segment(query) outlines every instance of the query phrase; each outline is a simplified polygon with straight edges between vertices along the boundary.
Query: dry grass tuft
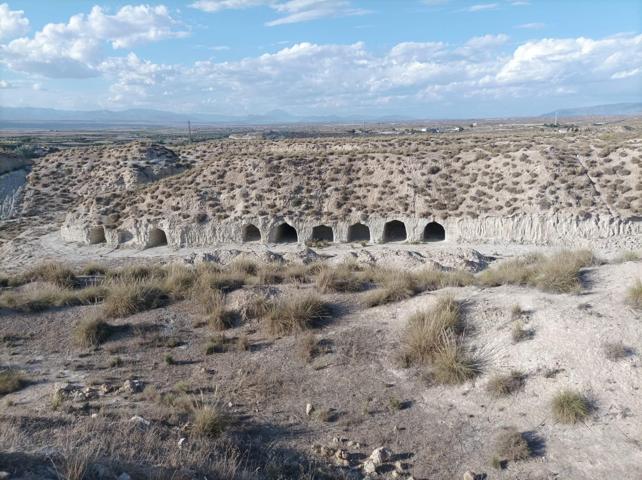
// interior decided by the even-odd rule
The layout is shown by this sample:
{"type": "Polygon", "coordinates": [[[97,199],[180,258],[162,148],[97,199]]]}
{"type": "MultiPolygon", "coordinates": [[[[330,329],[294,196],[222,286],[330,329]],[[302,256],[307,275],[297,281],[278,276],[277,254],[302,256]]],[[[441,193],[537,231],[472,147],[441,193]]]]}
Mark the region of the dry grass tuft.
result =
{"type": "Polygon", "coordinates": [[[525,382],[525,375],[518,371],[512,371],[508,374],[492,376],[487,385],[487,391],[497,397],[510,395],[522,389],[525,382]]]}
{"type": "Polygon", "coordinates": [[[25,387],[27,382],[23,374],[15,370],[5,370],[0,372],[0,395],[5,395],[19,390],[25,387]]]}
{"type": "Polygon", "coordinates": [[[496,457],[501,462],[525,460],[531,456],[532,452],[527,440],[522,433],[513,427],[511,427],[506,429],[498,435],[496,442],[496,448],[495,452],[496,457]]]}
{"type": "Polygon", "coordinates": [[[169,296],[167,291],[158,280],[133,280],[123,278],[109,284],[109,290],[103,305],[103,312],[106,317],[125,317],[140,312],[164,306],[169,302],[169,296]]]}
{"type": "Polygon", "coordinates": [[[6,292],[0,295],[0,308],[6,308],[22,312],[40,312],[51,308],[78,305],[87,305],[101,301],[107,293],[107,289],[101,286],[94,286],[76,290],[63,287],[50,283],[38,283],[25,286],[19,291],[6,292]]]}
{"type": "Polygon", "coordinates": [[[561,423],[574,424],[585,419],[590,414],[590,401],[582,394],[572,390],[563,390],[556,395],[552,402],[552,409],[555,419],[561,423]]]}
{"type": "Polygon", "coordinates": [[[638,279],[627,291],[627,301],[633,308],[642,310],[642,281],[638,279]]]}
{"type": "Polygon", "coordinates": [[[290,296],[282,298],[272,303],[267,313],[264,317],[268,330],[271,334],[276,336],[302,332],[311,328],[318,327],[322,323],[331,317],[331,310],[328,304],[322,300],[319,296],[313,293],[305,293],[298,296],[290,296]]]}
{"type": "Polygon", "coordinates": [[[85,347],[97,346],[101,344],[111,335],[113,328],[102,318],[98,312],[95,312],[76,324],[73,331],[73,335],[75,343],[80,346],[85,347]]]}
{"type": "Polygon", "coordinates": [[[60,263],[54,262],[44,263],[26,272],[22,275],[23,283],[39,281],[49,282],[63,288],[72,288],[76,283],[76,277],[73,271],[69,268],[60,263]]]}
{"type": "Polygon", "coordinates": [[[596,263],[596,259],[593,253],[587,250],[579,250],[577,251],[561,251],[549,257],[544,257],[540,255],[531,255],[503,262],[498,266],[484,271],[478,277],[479,283],[484,286],[497,286],[506,284],[534,286],[544,291],[555,293],[578,293],[582,286],[580,270],[596,263]]]}
{"type": "Polygon", "coordinates": [[[413,275],[405,272],[383,270],[377,273],[378,280],[383,286],[365,294],[363,301],[366,306],[371,307],[402,301],[412,297],[417,294],[420,290],[413,275]]]}
{"type": "Polygon", "coordinates": [[[404,348],[402,356],[406,364],[430,364],[434,369],[433,374],[439,383],[450,384],[461,383],[477,375],[480,371],[479,363],[471,357],[462,343],[463,337],[463,329],[460,304],[451,296],[446,295],[439,298],[436,305],[430,310],[416,313],[409,318],[403,339],[404,348]]]}
{"type": "Polygon", "coordinates": [[[193,433],[201,437],[213,438],[217,438],[221,436],[231,423],[230,418],[221,408],[216,405],[196,405],[193,411],[193,433]]]}
{"type": "Polygon", "coordinates": [[[366,289],[367,283],[362,276],[347,265],[340,265],[334,268],[328,267],[322,268],[317,277],[316,282],[317,287],[322,293],[341,292],[358,292],[366,289]]]}

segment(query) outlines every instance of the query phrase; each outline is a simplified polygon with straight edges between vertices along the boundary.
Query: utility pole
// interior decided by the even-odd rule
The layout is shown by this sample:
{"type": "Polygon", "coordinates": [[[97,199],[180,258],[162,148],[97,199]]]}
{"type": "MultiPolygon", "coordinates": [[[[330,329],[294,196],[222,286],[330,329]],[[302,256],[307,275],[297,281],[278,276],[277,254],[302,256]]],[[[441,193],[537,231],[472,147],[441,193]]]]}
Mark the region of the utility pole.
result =
{"type": "Polygon", "coordinates": [[[191,145],[192,141],[191,122],[189,119],[188,122],[188,130],[189,142],[191,145]]]}

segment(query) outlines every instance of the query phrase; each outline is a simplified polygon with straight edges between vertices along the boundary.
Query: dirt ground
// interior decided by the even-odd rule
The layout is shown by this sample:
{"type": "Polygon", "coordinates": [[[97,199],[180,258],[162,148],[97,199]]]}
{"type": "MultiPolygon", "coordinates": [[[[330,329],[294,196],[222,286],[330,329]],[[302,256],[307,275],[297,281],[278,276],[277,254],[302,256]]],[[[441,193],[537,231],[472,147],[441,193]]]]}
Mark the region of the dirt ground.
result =
{"type": "MultiPolygon", "coordinates": [[[[30,380],[26,388],[2,397],[0,423],[5,433],[0,435],[0,469],[11,478],[59,478],[42,464],[19,461],[19,452],[49,456],[57,447],[56,425],[85,425],[105,419],[126,424],[137,414],[153,426],[168,424],[158,405],[158,395],[179,391],[200,399],[218,398],[241,423],[244,436],[278,451],[294,452],[309,461],[333,465],[314,444],[347,450],[349,467],[338,469],[335,478],[363,478],[362,462],[378,447],[386,447],[394,455],[372,478],[459,479],[469,470],[486,479],[638,479],[642,461],[642,405],[641,388],[642,314],[625,303],[626,290],[642,275],[642,260],[601,264],[584,271],[584,288],[580,294],[545,293],[530,287],[503,286],[491,288],[469,286],[422,293],[409,299],[366,309],[360,300],[364,293],[338,293],[322,295],[336,311],[333,320],[312,332],[320,350],[309,362],[301,353],[306,335],[270,336],[258,320],[247,321],[223,333],[229,339],[246,338],[250,347],[206,355],[205,346],[214,333],[206,326],[195,325],[201,315],[189,300],[112,321],[119,330],[98,348],[79,348],[72,342],[74,325],[96,307],[80,306],[27,314],[0,309],[0,366],[23,370],[30,380]],[[400,341],[408,319],[413,312],[430,308],[443,293],[450,293],[463,304],[469,344],[482,361],[482,374],[460,385],[435,385],[417,367],[402,368],[399,359],[400,341]],[[569,388],[584,392],[592,402],[590,417],[576,425],[556,423],[550,405],[556,392],[569,388]],[[497,436],[507,427],[515,427],[527,437],[532,454],[528,460],[509,462],[500,470],[491,466],[497,436]],[[524,388],[508,397],[495,398],[485,388],[494,374],[520,370],[525,376],[524,388]],[[522,319],[531,336],[516,344],[511,338],[512,310],[516,304],[522,308],[522,319]],[[608,360],[604,352],[605,342],[621,342],[630,350],[624,359],[608,360]],[[71,392],[62,408],[52,409],[52,395],[62,387],[71,392]],[[22,437],[49,438],[27,452],[25,439],[18,441],[17,430],[22,437]],[[119,390],[126,380],[141,381],[145,391],[119,390]],[[306,414],[307,403],[315,412],[306,414]]],[[[225,264],[244,250],[261,259],[275,253],[292,262],[359,260],[383,266],[411,269],[426,265],[479,271],[501,258],[548,249],[528,246],[482,245],[471,246],[390,244],[366,247],[347,245],[312,250],[293,245],[271,249],[265,246],[223,247],[209,254],[225,264]]],[[[189,264],[208,259],[204,250],[173,251],[165,247],[139,251],[62,244],[55,232],[23,242],[1,261],[3,270],[15,271],[37,260],[52,259],[79,266],[95,259],[111,267],[135,263],[178,261],[189,264]]],[[[251,291],[268,289],[273,296],[316,289],[313,283],[270,286],[247,286],[228,295],[229,303],[241,302],[251,291]]],[[[623,248],[640,240],[625,240],[618,244],[596,246],[596,252],[611,261],[623,248]]],[[[167,441],[177,446],[185,434],[177,428],[168,430],[167,441]]],[[[256,471],[256,478],[298,478],[296,474],[272,477],[256,471]]],[[[116,478],[121,472],[113,471],[102,478],[116,478]]]]}

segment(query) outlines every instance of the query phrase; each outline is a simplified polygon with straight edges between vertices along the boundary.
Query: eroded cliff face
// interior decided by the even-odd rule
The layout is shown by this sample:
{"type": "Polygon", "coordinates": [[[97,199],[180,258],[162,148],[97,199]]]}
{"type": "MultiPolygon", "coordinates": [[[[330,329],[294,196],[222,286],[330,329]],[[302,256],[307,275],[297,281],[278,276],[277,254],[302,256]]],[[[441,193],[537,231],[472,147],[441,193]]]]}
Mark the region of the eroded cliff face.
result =
{"type": "Polygon", "coordinates": [[[21,213],[22,201],[28,176],[31,170],[31,166],[29,161],[15,158],[0,158],[0,220],[5,220],[17,216],[21,213]]]}
{"type": "Polygon", "coordinates": [[[263,217],[247,218],[242,220],[187,222],[178,215],[159,221],[152,221],[144,218],[127,220],[116,228],[87,224],[83,219],[70,214],[62,227],[62,239],[83,243],[105,243],[112,246],[121,245],[138,248],[146,248],[166,244],[172,247],[199,247],[230,243],[242,243],[253,241],[264,243],[284,243],[292,241],[302,243],[321,239],[314,227],[325,226],[331,229],[333,242],[359,242],[382,243],[399,241],[410,242],[444,241],[450,243],[510,243],[570,246],[585,246],[596,240],[625,235],[642,235],[642,222],[622,219],[606,215],[584,218],[568,215],[517,215],[508,217],[452,218],[421,218],[398,216],[390,218],[355,216],[340,222],[285,217],[273,218],[263,217]],[[429,231],[434,225],[438,229],[443,226],[443,236],[432,236],[429,231]],[[248,233],[251,225],[260,231],[260,241],[248,233]],[[288,236],[288,226],[294,228],[295,236],[288,236]]]}

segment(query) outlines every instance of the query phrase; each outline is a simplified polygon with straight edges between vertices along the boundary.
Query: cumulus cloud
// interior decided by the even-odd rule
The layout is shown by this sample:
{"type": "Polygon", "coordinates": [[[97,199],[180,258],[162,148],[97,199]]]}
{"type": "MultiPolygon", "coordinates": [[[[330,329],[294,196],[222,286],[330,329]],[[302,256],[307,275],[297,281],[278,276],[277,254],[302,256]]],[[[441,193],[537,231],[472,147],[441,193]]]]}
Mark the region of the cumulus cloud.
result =
{"type": "Polygon", "coordinates": [[[104,58],[104,43],[109,42],[114,49],[129,48],[138,44],[185,36],[187,32],[177,29],[179,23],[172,18],[165,6],[125,5],[113,15],[107,14],[100,6],[94,6],[89,14],[78,14],[71,17],[67,23],[50,23],[46,25],[31,38],[27,37],[18,38],[0,47],[0,59],[14,70],[39,74],[55,78],[81,78],[99,75],[96,65],[104,58]]]}
{"type": "Polygon", "coordinates": [[[0,6],[0,40],[4,40],[14,38],[23,35],[29,31],[29,20],[24,15],[24,11],[20,10],[11,10],[7,3],[2,3],[0,6]]]}
{"type": "Polygon", "coordinates": [[[198,0],[189,6],[206,12],[213,13],[228,9],[243,9],[260,6],[268,6],[283,16],[266,23],[267,26],[273,26],[310,21],[322,18],[368,14],[367,10],[352,7],[350,0],[198,0]]]}
{"type": "Polygon", "coordinates": [[[374,54],[362,42],[346,45],[327,45],[301,43],[270,53],[228,62],[202,61],[189,66],[151,64],[131,55],[126,59],[111,59],[100,66],[104,73],[114,78],[111,101],[160,102],[170,91],[178,106],[199,110],[209,109],[220,112],[262,111],[284,106],[299,111],[348,111],[390,105],[400,108],[435,102],[449,102],[474,98],[482,100],[528,98],[545,95],[561,95],[577,92],[587,93],[617,91],[634,95],[642,75],[642,35],[624,35],[599,39],[545,39],[526,43],[506,52],[508,36],[500,34],[475,37],[460,45],[452,45],[441,42],[406,42],[398,44],[382,54],[374,54]]]}

